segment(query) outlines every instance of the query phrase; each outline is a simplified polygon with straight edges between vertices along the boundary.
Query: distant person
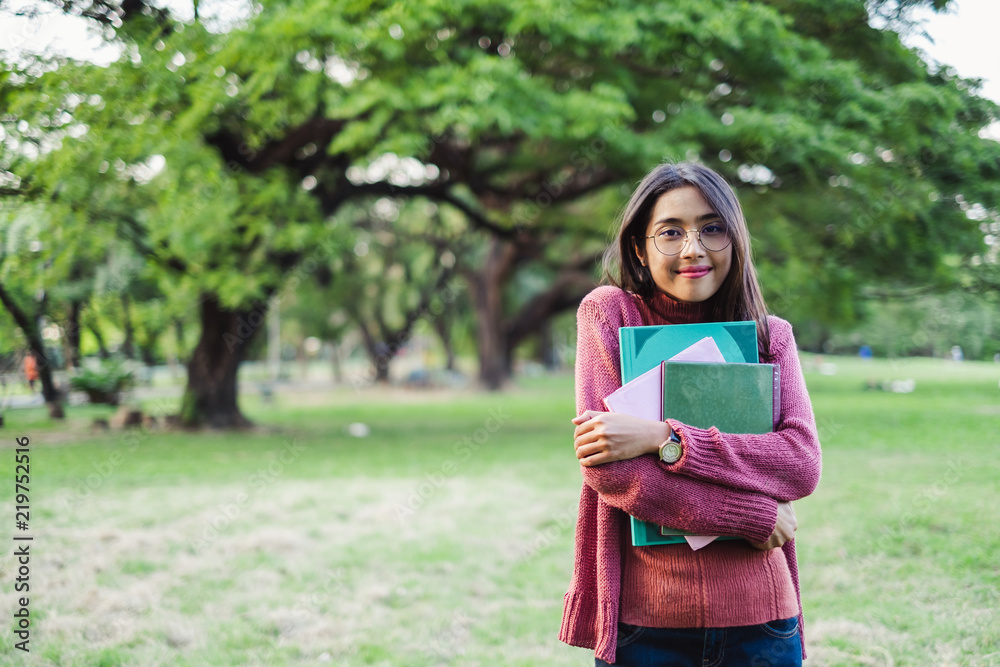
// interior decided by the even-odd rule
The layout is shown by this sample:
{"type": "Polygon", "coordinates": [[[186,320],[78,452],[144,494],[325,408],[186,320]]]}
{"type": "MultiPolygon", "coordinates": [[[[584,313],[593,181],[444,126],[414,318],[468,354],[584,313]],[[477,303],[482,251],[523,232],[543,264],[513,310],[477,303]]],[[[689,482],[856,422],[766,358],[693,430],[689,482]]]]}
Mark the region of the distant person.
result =
{"type": "Polygon", "coordinates": [[[812,494],[819,480],[822,453],[790,323],[768,314],[752,259],[747,224],[735,193],[721,175],[697,163],[662,164],[645,176],[627,204],[615,241],[605,254],[605,282],[584,298],[578,311],[574,448],[584,479],[578,512],[573,576],[565,599],[560,639],[572,645],[595,649],[595,665],[751,665],[764,660],[769,664],[800,665],[804,652],[801,637],[802,612],[793,537],[798,525],[790,502],[812,494]],[[621,386],[618,335],[619,327],[738,320],[756,322],[761,360],[780,365],[781,413],[773,434],[734,434],[693,427],[671,418],[657,422],[605,411],[603,399],[621,386]],[[731,535],[744,539],[715,541],[695,552],[685,543],[644,547],[630,546],[628,514],[699,535],[731,535]]]}
{"type": "Polygon", "coordinates": [[[859,357],[864,361],[870,361],[873,357],[873,352],[870,346],[866,345],[862,345],[859,350],[859,357]]]}
{"type": "Polygon", "coordinates": [[[962,348],[958,345],[954,345],[951,349],[951,357],[954,362],[962,362],[964,359],[964,354],[962,348]]]}
{"type": "Polygon", "coordinates": [[[23,369],[26,381],[32,393],[35,391],[35,384],[39,377],[37,360],[33,353],[29,352],[24,358],[23,363],[23,369]]]}

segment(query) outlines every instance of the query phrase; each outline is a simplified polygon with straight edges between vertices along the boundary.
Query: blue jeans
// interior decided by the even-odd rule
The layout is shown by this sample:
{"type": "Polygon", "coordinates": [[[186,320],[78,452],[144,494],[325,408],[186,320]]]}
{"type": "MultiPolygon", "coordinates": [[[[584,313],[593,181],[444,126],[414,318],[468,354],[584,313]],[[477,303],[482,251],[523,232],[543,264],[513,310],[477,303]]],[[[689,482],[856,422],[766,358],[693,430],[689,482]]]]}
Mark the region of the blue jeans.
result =
{"type": "MultiPolygon", "coordinates": [[[[694,667],[798,667],[802,665],[800,636],[797,617],[758,625],[717,628],[650,628],[619,623],[615,667],[650,667],[671,666],[694,667]]],[[[602,667],[610,664],[595,658],[595,666],[602,667]]]]}

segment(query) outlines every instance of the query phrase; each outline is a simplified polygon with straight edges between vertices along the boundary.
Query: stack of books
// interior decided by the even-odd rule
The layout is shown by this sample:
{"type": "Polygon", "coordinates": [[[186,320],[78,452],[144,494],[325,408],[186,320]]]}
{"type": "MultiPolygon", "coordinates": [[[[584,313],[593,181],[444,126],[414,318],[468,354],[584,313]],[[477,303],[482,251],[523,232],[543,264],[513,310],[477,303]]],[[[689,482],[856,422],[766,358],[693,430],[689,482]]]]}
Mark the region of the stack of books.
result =
{"type": "MultiPolygon", "coordinates": [[[[706,429],[714,426],[723,433],[764,433],[771,432],[780,415],[780,396],[779,369],[777,365],[759,363],[755,322],[723,322],[676,325],[624,327],[619,330],[623,386],[604,399],[608,410],[657,421],[673,418],[686,425],[706,429]]],[[[740,539],[734,537],[696,536],[665,526],[660,526],[632,517],[632,543],[636,546],[688,543],[693,549],[701,548],[716,539],[740,539]]]]}

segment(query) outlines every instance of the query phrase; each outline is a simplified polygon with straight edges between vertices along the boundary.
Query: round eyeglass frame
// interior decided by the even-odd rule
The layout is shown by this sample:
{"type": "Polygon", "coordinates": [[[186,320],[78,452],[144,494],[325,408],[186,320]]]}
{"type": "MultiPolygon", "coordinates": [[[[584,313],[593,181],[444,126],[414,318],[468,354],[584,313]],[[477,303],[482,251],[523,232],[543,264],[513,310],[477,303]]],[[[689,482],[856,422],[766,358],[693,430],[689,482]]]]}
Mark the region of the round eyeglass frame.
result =
{"type": "MultiPolygon", "coordinates": [[[[654,246],[662,255],[669,256],[675,256],[681,253],[688,238],[688,234],[694,231],[697,235],[697,240],[708,252],[721,252],[730,246],[732,242],[732,236],[730,235],[728,225],[724,225],[726,230],[726,243],[722,247],[717,249],[708,247],[701,238],[701,228],[690,230],[686,230],[677,226],[671,226],[670,228],[683,230],[685,237],[685,241],[681,243],[678,250],[672,253],[668,253],[663,251],[656,242],[656,238],[660,235],[660,233],[643,237],[647,239],[653,238],[654,242],[654,246]]],[[[722,223],[714,222],[709,224],[724,224],[722,223]]]]}

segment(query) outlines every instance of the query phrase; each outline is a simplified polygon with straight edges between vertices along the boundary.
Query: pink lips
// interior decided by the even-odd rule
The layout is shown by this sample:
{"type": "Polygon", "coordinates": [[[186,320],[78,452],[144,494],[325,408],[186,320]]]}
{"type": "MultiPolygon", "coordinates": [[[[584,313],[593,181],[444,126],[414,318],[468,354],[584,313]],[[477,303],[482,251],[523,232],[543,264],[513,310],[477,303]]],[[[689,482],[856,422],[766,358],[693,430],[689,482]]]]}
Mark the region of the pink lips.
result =
{"type": "Polygon", "coordinates": [[[711,271],[711,267],[707,266],[693,266],[691,267],[686,267],[678,270],[678,273],[682,276],[690,278],[700,278],[705,276],[711,271]]]}

